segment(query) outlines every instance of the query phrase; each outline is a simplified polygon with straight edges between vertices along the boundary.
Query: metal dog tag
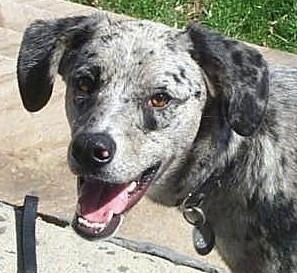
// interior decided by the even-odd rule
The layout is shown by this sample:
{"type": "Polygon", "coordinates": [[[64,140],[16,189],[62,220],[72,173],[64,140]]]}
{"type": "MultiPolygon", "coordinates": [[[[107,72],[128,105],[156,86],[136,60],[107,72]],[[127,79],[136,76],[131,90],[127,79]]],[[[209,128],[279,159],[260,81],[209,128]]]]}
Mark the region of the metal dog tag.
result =
{"type": "Polygon", "coordinates": [[[198,254],[203,255],[208,255],[213,248],[215,244],[215,236],[214,232],[212,228],[207,220],[203,210],[200,206],[202,205],[204,196],[202,193],[195,201],[196,205],[192,202],[191,204],[190,202],[194,195],[189,194],[187,198],[182,202],[181,208],[184,217],[186,221],[190,224],[194,226],[193,233],[192,232],[193,244],[195,249],[198,254]]]}
{"type": "Polygon", "coordinates": [[[194,227],[192,235],[194,247],[198,254],[202,255],[206,255],[210,253],[213,248],[215,244],[215,236],[213,231],[211,227],[207,221],[204,225],[199,227],[200,228],[194,227]]]}
{"type": "Polygon", "coordinates": [[[203,226],[206,222],[206,218],[202,209],[198,207],[187,207],[183,209],[183,215],[185,219],[188,223],[197,227],[203,226]]]}

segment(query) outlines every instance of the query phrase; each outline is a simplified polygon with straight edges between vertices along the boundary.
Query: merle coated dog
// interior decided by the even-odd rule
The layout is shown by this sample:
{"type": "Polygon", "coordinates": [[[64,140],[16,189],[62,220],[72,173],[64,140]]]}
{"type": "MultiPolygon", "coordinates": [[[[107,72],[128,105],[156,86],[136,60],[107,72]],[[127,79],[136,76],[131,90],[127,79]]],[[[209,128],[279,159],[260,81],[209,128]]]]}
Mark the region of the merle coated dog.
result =
{"type": "Polygon", "coordinates": [[[74,226],[82,234],[99,238],[104,238],[113,234],[120,224],[122,217],[146,192],[151,199],[168,206],[178,206],[192,190],[214,179],[218,181],[203,201],[203,209],[216,237],[217,249],[233,272],[242,273],[297,273],[297,68],[268,64],[258,51],[242,43],[225,37],[194,24],[189,25],[184,31],[148,21],[124,19],[114,19],[104,13],[94,15],[35,22],[26,29],[20,49],[17,70],[21,98],[26,109],[33,112],[43,108],[50,98],[56,74],[61,74],[67,86],[66,95],[66,111],[72,134],[68,157],[70,168],[78,178],[78,202],[74,226]]]}

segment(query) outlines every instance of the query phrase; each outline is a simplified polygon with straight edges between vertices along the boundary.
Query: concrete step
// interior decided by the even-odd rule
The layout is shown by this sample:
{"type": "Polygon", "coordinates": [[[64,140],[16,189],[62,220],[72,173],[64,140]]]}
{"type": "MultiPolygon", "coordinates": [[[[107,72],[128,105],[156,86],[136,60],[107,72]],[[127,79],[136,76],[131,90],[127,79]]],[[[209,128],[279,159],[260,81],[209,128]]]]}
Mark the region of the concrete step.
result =
{"type": "MultiPolygon", "coordinates": [[[[45,273],[55,273],[59,272],[72,273],[85,273],[89,272],[96,273],[126,273],[173,273],[224,273],[224,271],[200,260],[194,259],[177,253],[169,249],[160,247],[150,243],[146,243],[127,240],[120,238],[116,238],[105,241],[88,241],[79,237],[70,226],[62,227],[61,223],[65,226],[65,222],[48,216],[44,216],[37,218],[36,227],[36,240],[37,262],[38,272],[45,273]],[[46,221],[46,219],[51,219],[51,223],[46,221]]],[[[16,240],[17,236],[16,231],[20,229],[19,223],[21,218],[21,209],[0,202],[0,273],[7,273],[17,272],[17,244],[16,240]]]]}

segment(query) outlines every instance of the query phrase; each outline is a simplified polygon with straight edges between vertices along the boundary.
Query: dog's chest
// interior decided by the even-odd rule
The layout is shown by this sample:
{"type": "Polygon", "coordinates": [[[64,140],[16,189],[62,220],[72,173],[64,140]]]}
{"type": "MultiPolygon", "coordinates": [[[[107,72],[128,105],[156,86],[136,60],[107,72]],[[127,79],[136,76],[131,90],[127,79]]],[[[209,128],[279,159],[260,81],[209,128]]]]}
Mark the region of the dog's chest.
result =
{"type": "MultiPolygon", "coordinates": [[[[259,273],[288,272],[295,272],[288,269],[293,267],[294,261],[290,261],[290,265],[284,272],[282,269],[284,261],[281,257],[284,255],[284,250],[273,245],[271,240],[269,230],[264,226],[260,224],[258,211],[254,208],[250,210],[244,202],[240,202],[237,200],[243,200],[239,193],[235,194],[221,189],[220,191],[212,193],[206,206],[206,215],[214,230],[216,238],[216,247],[223,258],[234,273],[246,273],[255,272],[259,273]]],[[[288,261],[291,258],[287,257],[288,261]]]]}

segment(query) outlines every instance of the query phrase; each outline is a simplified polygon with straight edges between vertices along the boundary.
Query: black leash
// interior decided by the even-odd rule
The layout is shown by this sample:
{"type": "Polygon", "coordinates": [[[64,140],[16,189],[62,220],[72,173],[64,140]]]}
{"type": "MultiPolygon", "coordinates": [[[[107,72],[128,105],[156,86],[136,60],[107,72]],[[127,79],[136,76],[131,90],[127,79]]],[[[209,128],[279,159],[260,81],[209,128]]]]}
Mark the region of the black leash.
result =
{"type": "Polygon", "coordinates": [[[199,187],[192,190],[184,200],[181,206],[181,210],[186,221],[190,224],[194,226],[192,235],[194,247],[197,253],[201,255],[205,255],[209,254],[215,245],[215,234],[202,208],[205,201],[206,196],[214,189],[220,185],[220,179],[214,175],[206,181],[199,187]]]}
{"type": "Polygon", "coordinates": [[[18,259],[19,259],[21,263],[18,269],[18,273],[37,273],[36,250],[35,224],[37,215],[38,197],[34,196],[27,195],[25,198],[24,203],[22,210],[21,224],[20,233],[21,233],[19,237],[21,239],[18,241],[20,252],[17,254],[19,255],[18,259]]]}

